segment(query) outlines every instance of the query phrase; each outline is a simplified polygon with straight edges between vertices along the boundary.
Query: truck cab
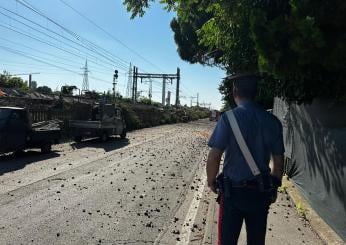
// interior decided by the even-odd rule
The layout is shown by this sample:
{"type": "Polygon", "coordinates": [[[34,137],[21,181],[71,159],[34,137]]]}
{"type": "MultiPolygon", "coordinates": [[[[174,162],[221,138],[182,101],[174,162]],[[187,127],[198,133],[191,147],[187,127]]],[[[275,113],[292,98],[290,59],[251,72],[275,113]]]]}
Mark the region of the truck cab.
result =
{"type": "Polygon", "coordinates": [[[25,109],[16,107],[0,107],[0,148],[4,152],[25,148],[27,133],[31,128],[30,125],[29,118],[25,109]]]}
{"type": "Polygon", "coordinates": [[[50,152],[52,144],[59,141],[61,136],[61,132],[60,127],[56,126],[56,124],[50,125],[49,121],[45,122],[45,127],[39,126],[33,128],[33,124],[31,122],[31,118],[29,112],[25,108],[13,107],[0,107],[0,153],[15,152],[20,152],[28,148],[40,148],[43,153],[50,152]]]}
{"type": "Polygon", "coordinates": [[[220,118],[220,111],[216,110],[211,110],[210,112],[210,116],[209,120],[212,121],[218,121],[220,118]]]}
{"type": "Polygon", "coordinates": [[[97,104],[93,106],[89,120],[70,120],[69,125],[70,129],[70,133],[74,138],[76,142],[80,142],[84,138],[91,138],[98,137],[102,139],[102,141],[106,141],[109,136],[115,135],[119,135],[123,140],[126,136],[126,125],[121,108],[113,104],[97,104]]]}

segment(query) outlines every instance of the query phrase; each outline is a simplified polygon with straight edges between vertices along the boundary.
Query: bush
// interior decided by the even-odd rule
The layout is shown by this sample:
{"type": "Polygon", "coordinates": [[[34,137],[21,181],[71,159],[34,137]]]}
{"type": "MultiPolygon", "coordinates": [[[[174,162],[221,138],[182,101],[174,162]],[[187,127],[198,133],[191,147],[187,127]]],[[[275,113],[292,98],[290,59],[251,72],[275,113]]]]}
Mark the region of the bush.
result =
{"type": "Polygon", "coordinates": [[[165,111],[162,113],[161,125],[162,124],[170,124],[171,122],[171,117],[169,112],[165,111]]]}
{"type": "Polygon", "coordinates": [[[208,109],[196,107],[191,107],[193,108],[188,108],[186,109],[187,117],[191,120],[193,121],[209,117],[209,113],[210,113],[208,109]]]}
{"type": "Polygon", "coordinates": [[[140,111],[137,113],[133,109],[133,105],[126,103],[121,103],[120,106],[123,111],[128,130],[133,130],[137,129],[158,126],[156,125],[171,124],[181,122],[185,122],[198,120],[204,118],[208,118],[210,113],[208,109],[204,108],[197,107],[189,108],[180,108],[166,107],[162,110],[153,112],[153,114],[149,115],[146,114],[146,118],[152,116],[157,119],[153,120],[146,120],[137,115],[141,115],[140,111]]]}
{"type": "Polygon", "coordinates": [[[142,123],[141,121],[135,112],[130,105],[122,104],[119,106],[122,108],[125,119],[126,124],[127,126],[127,130],[129,131],[141,128],[142,127],[142,123]]]}

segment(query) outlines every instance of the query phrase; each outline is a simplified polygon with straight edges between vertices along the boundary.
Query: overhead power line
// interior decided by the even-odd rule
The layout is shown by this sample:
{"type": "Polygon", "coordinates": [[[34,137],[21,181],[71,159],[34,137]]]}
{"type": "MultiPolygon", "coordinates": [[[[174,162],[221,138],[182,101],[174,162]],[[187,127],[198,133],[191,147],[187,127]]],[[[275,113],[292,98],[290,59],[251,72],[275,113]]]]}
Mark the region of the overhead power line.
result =
{"type": "Polygon", "coordinates": [[[78,10],[69,4],[65,1],[64,0],[60,0],[63,4],[72,10],[84,19],[86,20],[93,25],[103,32],[115,41],[117,42],[127,49],[140,58],[147,63],[159,70],[163,72],[163,70],[159,67],[147,59],[132,48],[127,45],[119,39],[112,34],[96,23],[88,17],[83,14],[78,10]]]}
{"type": "Polygon", "coordinates": [[[79,76],[79,73],[67,68],[62,67],[48,62],[37,58],[30,55],[26,54],[23,52],[18,50],[3,46],[0,46],[0,49],[2,49],[8,52],[22,56],[36,61],[42,63],[64,70],[68,72],[78,74],[79,76]]]}
{"type": "MultiPolygon", "coordinates": [[[[17,14],[12,11],[7,9],[0,6],[0,8],[5,10],[9,12],[14,15],[18,16],[23,19],[31,23],[64,39],[74,44],[90,51],[100,56],[100,58],[93,55],[89,53],[84,51],[88,56],[93,58],[97,60],[102,60],[103,58],[103,62],[113,67],[114,70],[114,66],[124,70],[127,69],[127,66],[123,64],[114,61],[108,57],[99,52],[93,50],[86,46],[72,40],[68,38],[37,23],[28,19],[28,18],[24,17],[21,15],[17,14]]],[[[78,51],[78,52],[82,51],[80,49],[55,37],[50,35],[43,31],[39,30],[38,29],[19,20],[0,11],[0,14],[25,26],[35,31],[56,41],[74,49],[78,51]]],[[[32,36],[32,34],[31,34],[27,36],[32,36]]],[[[37,35],[36,38],[38,38],[37,35]]]]}
{"type": "MultiPolygon", "coordinates": [[[[51,61],[51,62],[57,63],[68,66],[71,66],[71,64],[67,64],[66,62],[56,61],[51,61]]],[[[39,58],[41,59],[50,60],[49,58],[39,58]]],[[[51,54],[51,57],[57,57],[53,54],[51,54]]],[[[0,23],[0,27],[3,27],[5,26],[2,26],[0,23]]]]}
{"type": "Polygon", "coordinates": [[[84,44],[87,45],[93,49],[103,53],[105,55],[121,61],[122,62],[126,64],[126,67],[128,67],[129,63],[123,59],[111,53],[103,48],[83,37],[77,33],[69,29],[51,18],[46,15],[31,4],[24,0],[13,0],[15,1],[23,6],[29,10],[40,16],[58,27],[65,32],[84,44]]]}
{"type": "MultiPolygon", "coordinates": [[[[75,74],[80,75],[80,73],[79,73],[68,68],[67,68],[57,65],[51,63],[32,56],[33,55],[29,55],[21,51],[7,47],[3,46],[0,46],[0,49],[4,50],[11,53],[19,55],[38,62],[55,67],[62,70],[75,74]]],[[[106,83],[111,84],[111,82],[99,78],[93,77],[91,77],[95,80],[106,83]]]]}
{"type": "MultiPolygon", "coordinates": [[[[30,35],[26,33],[24,31],[17,27],[15,28],[7,26],[0,24],[0,27],[10,30],[19,34],[27,37],[34,40],[60,50],[76,57],[80,58],[84,60],[85,58],[85,57],[75,53],[71,51],[61,47],[57,46],[57,45],[50,42],[42,39],[38,37],[31,34],[30,35]]],[[[94,64],[100,66],[105,67],[104,65],[100,65],[99,63],[92,60],[89,61],[93,63],[94,64]]],[[[114,67],[115,66],[110,66],[112,67],[107,69],[113,69],[114,67]]],[[[124,70],[123,68],[120,69],[124,70]]]]}
{"type": "MultiPolygon", "coordinates": [[[[68,59],[66,58],[60,57],[55,54],[42,51],[20,43],[8,40],[8,39],[0,37],[0,40],[3,40],[7,42],[12,45],[16,45],[22,47],[27,48],[31,51],[35,51],[48,56],[49,58],[47,58],[52,62],[62,64],[70,67],[76,65],[76,63],[70,63],[68,59]],[[58,60],[52,60],[51,58],[54,58],[58,60]],[[63,62],[60,61],[62,60],[63,62]]],[[[12,63],[11,66],[15,65],[17,66],[22,65],[34,67],[40,67],[40,66],[33,64],[35,63],[31,63],[15,62],[10,62],[7,60],[5,61],[0,61],[1,64],[5,64],[12,63]]],[[[109,69],[104,68],[100,68],[92,67],[89,65],[90,66],[93,73],[97,73],[104,74],[108,72],[109,73],[113,73],[113,69],[107,68],[109,69]]],[[[47,68],[47,66],[42,66],[42,63],[41,66],[42,69],[43,67],[47,68]]],[[[42,57],[41,59],[48,59],[46,58],[42,57]]],[[[50,67],[48,67],[48,68],[52,68],[50,67]]]]}

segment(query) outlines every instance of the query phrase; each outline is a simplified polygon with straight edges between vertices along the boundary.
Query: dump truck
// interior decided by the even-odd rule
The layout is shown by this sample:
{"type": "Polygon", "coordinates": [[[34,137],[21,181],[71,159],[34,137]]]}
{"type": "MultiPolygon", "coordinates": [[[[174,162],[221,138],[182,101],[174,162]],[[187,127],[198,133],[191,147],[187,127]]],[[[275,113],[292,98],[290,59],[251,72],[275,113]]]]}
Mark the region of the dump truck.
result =
{"type": "Polygon", "coordinates": [[[94,138],[99,137],[102,141],[106,141],[110,136],[115,135],[119,135],[122,139],[126,138],[126,125],[124,117],[121,108],[113,104],[95,104],[92,108],[91,117],[87,120],[69,120],[69,126],[70,134],[76,142],[80,142],[86,138],[94,138]]]}
{"type": "Polygon", "coordinates": [[[46,121],[35,123],[31,123],[31,117],[29,112],[26,108],[12,107],[0,107],[0,153],[5,153],[14,152],[18,153],[30,148],[40,148],[42,153],[49,153],[53,144],[58,143],[61,137],[61,122],[57,120],[46,121]]]}

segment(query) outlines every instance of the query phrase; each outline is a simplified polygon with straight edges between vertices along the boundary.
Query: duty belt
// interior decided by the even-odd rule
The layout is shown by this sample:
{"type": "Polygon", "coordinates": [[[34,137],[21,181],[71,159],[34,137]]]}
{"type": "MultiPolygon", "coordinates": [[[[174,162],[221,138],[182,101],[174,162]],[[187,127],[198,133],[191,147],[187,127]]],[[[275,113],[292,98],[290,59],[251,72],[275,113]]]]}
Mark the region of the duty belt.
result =
{"type": "Polygon", "coordinates": [[[244,188],[255,189],[259,189],[259,183],[257,181],[251,180],[252,181],[247,181],[235,182],[229,181],[229,186],[233,188],[244,188]]]}
{"type": "Polygon", "coordinates": [[[223,173],[222,173],[217,177],[216,184],[216,188],[218,192],[217,202],[219,202],[221,195],[226,195],[224,196],[229,197],[231,192],[232,192],[232,189],[243,189],[254,190],[262,192],[266,192],[272,188],[272,183],[271,179],[269,175],[262,175],[256,176],[256,178],[251,180],[247,180],[239,182],[235,182],[230,179],[226,177],[225,177],[223,173]]]}

